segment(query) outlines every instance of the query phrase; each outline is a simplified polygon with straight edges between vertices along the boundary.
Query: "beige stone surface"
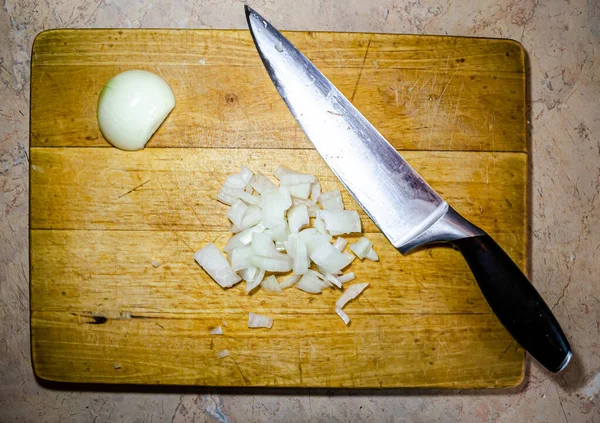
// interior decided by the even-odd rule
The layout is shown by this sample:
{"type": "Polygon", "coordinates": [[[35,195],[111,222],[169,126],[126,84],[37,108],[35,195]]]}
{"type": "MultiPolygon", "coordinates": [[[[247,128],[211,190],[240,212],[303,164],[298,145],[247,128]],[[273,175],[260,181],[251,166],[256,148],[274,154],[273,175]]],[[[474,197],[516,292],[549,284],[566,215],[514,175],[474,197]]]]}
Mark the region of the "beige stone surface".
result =
{"type": "Polygon", "coordinates": [[[507,391],[425,391],[403,390],[366,391],[328,390],[250,390],[173,388],[137,390],[125,387],[106,392],[87,389],[74,390],[40,385],[34,380],[29,353],[28,240],[28,120],[30,50],[35,35],[43,29],[65,27],[144,27],[245,28],[242,3],[234,0],[175,1],[63,0],[4,0],[0,10],[0,421],[95,421],[183,422],[310,421],[455,421],[600,422],[600,212],[600,115],[597,108],[600,97],[600,4],[595,0],[545,1],[527,0],[465,1],[417,0],[400,1],[370,0],[251,1],[252,5],[282,29],[393,32],[501,37],[520,40],[529,54],[530,120],[532,163],[532,279],[561,321],[575,352],[575,359],[564,373],[552,376],[530,361],[526,380],[520,388],[507,391]]]}

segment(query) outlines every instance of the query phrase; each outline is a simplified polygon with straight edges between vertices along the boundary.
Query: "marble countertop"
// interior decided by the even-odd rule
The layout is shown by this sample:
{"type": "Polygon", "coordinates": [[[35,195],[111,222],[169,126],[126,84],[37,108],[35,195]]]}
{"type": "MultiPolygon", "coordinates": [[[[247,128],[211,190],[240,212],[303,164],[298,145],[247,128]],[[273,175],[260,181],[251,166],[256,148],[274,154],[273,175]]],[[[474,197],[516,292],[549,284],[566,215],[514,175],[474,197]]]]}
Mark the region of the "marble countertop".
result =
{"type": "Polygon", "coordinates": [[[187,422],[202,421],[235,422],[258,421],[455,421],[600,422],[600,211],[600,136],[600,114],[598,110],[600,95],[600,3],[596,0],[495,0],[442,1],[436,0],[262,1],[248,2],[281,29],[438,34],[511,38],[522,43],[528,54],[530,92],[529,111],[532,190],[531,209],[532,256],[531,277],[568,334],[575,354],[573,362],[563,373],[553,376],[528,360],[526,380],[520,387],[509,390],[468,391],[386,390],[382,391],[225,389],[151,388],[133,393],[121,388],[108,392],[57,390],[37,384],[32,372],[29,342],[28,253],[28,147],[30,51],[35,35],[47,28],[119,27],[246,28],[241,1],[196,0],[191,2],[126,0],[5,0],[0,13],[0,421],[92,421],[187,422]]]}

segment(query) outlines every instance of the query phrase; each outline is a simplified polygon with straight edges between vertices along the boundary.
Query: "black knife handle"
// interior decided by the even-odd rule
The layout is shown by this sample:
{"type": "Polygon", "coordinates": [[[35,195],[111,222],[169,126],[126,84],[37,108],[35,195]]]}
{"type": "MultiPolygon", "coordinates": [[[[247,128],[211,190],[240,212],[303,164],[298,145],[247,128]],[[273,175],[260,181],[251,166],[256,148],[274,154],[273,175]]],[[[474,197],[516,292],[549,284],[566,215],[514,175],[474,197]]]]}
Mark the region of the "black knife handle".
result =
{"type": "Polygon", "coordinates": [[[536,290],[519,268],[496,242],[488,234],[451,241],[461,252],[469,265],[486,300],[501,322],[521,346],[525,348],[539,363],[552,372],[557,372],[566,367],[572,355],[570,346],[558,322],[549,308],[536,290]]]}

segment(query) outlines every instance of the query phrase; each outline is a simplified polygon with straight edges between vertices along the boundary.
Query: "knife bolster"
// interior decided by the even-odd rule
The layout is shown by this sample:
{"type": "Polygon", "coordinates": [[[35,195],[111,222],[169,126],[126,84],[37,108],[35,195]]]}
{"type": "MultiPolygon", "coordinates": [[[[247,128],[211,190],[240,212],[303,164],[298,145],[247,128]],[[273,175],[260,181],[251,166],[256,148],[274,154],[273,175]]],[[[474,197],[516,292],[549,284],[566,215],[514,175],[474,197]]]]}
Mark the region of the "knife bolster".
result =
{"type": "Polygon", "coordinates": [[[447,212],[426,230],[406,243],[396,247],[403,255],[416,248],[430,243],[449,242],[471,237],[485,235],[486,233],[456,212],[453,208],[449,206],[447,212]]]}

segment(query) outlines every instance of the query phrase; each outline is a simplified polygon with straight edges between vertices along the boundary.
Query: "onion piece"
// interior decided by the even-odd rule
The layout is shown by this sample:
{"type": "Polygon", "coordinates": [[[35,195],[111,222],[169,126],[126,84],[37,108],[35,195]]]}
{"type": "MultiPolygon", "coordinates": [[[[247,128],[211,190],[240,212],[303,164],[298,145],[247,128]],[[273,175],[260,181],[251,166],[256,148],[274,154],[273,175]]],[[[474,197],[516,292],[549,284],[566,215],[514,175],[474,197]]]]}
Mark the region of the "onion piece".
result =
{"type": "Polygon", "coordinates": [[[129,70],[116,75],[107,82],[100,93],[98,103],[97,115],[99,127],[106,140],[116,147],[123,150],[139,150],[143,148],[175,106],[175,98],[171,89],[165,80],[155,74],[142,70],[129,70]]]}
{"type": "Polygon", "coordinates": [[[350,301],[360,295],[365,288],[370,284],[368,283],[357,283],[359,284],[354,284],[348,287],[342,295],[336,302],[336,307],[341,309],[350,301]]]}
{"type": "Polygon", "coordinates": [[[310,194],[311,188],[311,184],[307,183],[308,184],[287,185],[287,187],[292,197],[303,199],[308,199],[310,194]]]}
{"type": "Polygon", "coordinates": [[[308,213],[309,217],[316,217],[319,210],[319,207],[313,201],[305,199],[298,198],[296,197],[292,197],[292,205],[294,206],[301,205],[305,205],[307,208],[308,213]]]}
{"type": "Polygon", "coordinates": [[[236,248],[249,245],[252,239],[252,234],[256,232],[262,232],[266,229],[260,222],[259,224],[244,230],[235,235],[228,241],[223,250],[226,253],[236,248]]]}
{"type": "Polygon", "coordinates": [[[371,248],[365,257],[367,259],[371,261],[378,261],[379,259],[379,258],[377,254],[372,247],[371,248]]]}
{"type": "Polygon", "coordinates": [[[287,241],[289,235],[288,230],[288,226],[287,224],[284,224],[280,225],[270,229],[271,235],[274,241],[287,241]]]}
{"type": "Polygon", "coordinates": [[[296,289],[297,288],[305,292],[313,294],[317,294],[321,293],[324,287],[324,283],[312,273],[306,272],[301,278],[296,285],[296,289]]]}
{"type": "Polygon", "coordinates": [[[255,205],[251,205],[247,207],[247,208],[242,218],[241,222],[240,229],[246,229],[255,225],[259,223],[262,219],[262,213],[261,208],[255,205]]]}
{"type": "Polygon", "coordinates": [[[266,192],[261,195],[261,205],[263,216],[263,224],[268,228],[272,228],[286,223],[284,217],[286,211],[292,206],[292,202],[289,191],[286,187],[279,187],[278,189],[266,192]]]}
{"type": "Polygon", "coordinates": [[[311,185],[311,193],[310,198],[313,202],[317,202],[321,194],[321,186],[320,182],[317,181],[311,185]]]}
{"type": "Polygon", "coordinates": [[[288,256],[278,251],[277,250],[270,235],[266,233],[255,232],[252,235],[251,247],[254,255],[273,258],[282,259],[288,259],[288,256]]]}
{"type": "Polygon", "coordinates": [[[254,278],[246,282],[246,294],[251,294],[249,293],[255,289],[255,288],[259,286],[263,279],[265,274],[265,270],[259,268],[259,269],[254,278]]]}
{"type": "Polygon", "coordinates": [[[313,226],[320,234],[327,234],[326,226],[325,225],[324,221],[320,218],[317,217],[314,221],[313,226]]]}
{"type": "Polygon", "coordinates": [[[337,278],[342,284],[345,283],[346,283],[355,279],[355,275],[354,272],[349,272],[349,273],[341,275],[342,276],[337,276],[337,278]]]}
{"type": "Polygon", "coordinates": [[[222,335],[224,334],[222,329],[221,326],[218,326],[210,330],[210,334],[215,335],[222,335]]]}
{"type": "Polygon", "coordinates": [[[283,176],[283,175],[290,174],[295,174],[299,173],[285,166],[281,165],[280,165],[273,173],[275,177],[279,180],[281,180],[283,176]]]}
{"type": "Polygon", "coordinates": [[[275,247],[277,251],[281,252],[286,251],[286,242],[284,241],[276,241],[275,243],[275,247]]]}
{"type": "Polygon", "coordinates": [[[254,195],[245,191],[238,191],[237,194],[238,198],[245,202],[245,203],[253,205],[260,205],[261,201],[261,199],[260,195],[254,195]]]}
{"type": "Polygon", "coordinates": [[[331,235],[325,234],[321,234],[314,228],[309,228],[301,231],[298,236],[304,241],[307,246],[307,250],[309,255],[313,253],[315,249],[318,246],[325,243],[329,243],[332,239],[331,235]]]}
{"type": "Polygon", "coordinates": [[[266,271],[275,272],[286,272],[291,270],[293,265],[292,259],[286,255],[282,258],[265,257],[263,256],[253,255],[252,260],[252,264],[266,271]]]}
{"type": "Polygon", "coordinates": [[[239,271],[253,266],[252,263],[253,249],[250,245],[245,247],[240,247],[236,248],[231,251],[231,266],[234,271],[239,271]]]}
{"type": "Polygon", "coordinates": [[[222,191],[220,191],[217,195],[216,199],[220,202],[227,205],[231,206],[235,201],[237,198],[237,196],[231,195],[226,193],[222,191]]]}
{"type": "Polygon", "coordinates": [[[224,350],[221,350],[216,353],[216,357],[219,359],[225,358],[226,357],[230,355],[229,351],[226,349],[222,349],[224,350]]]}
{"type": "Polygon", "coordinates": [[[335,310],[336,314],[343,320],[346,325],[348,325],[350,321],[350,319],[348,315],[340,308],[336,307],[335,310]]]}
{"type": "Polygon", "coordinates": [[[333,245],[333,246],[341,252],[344,250],[348,243],[348,241],[341,237],[338,237],[335,241],[333,245]]]}
{"type": "Polygon", "coordinates": [[[280,283],[280,285],[279,285],[281,289],[285,289],[289,288],[293,286],[299,281],[302,276],[303,275],[291,275],[280,283]]]}
{"type": "Polygon", "coordinates": [[[317,179],[313,175],[296,173],[287,173],[282,175],[281,176],[280,181],[280,185],[284,186],[289,185],[308,184],[312,184],[317,179]]]}
{"type": "Polygon", "coordinates": [[[242,227],[242,220],[245,213],[248,208],[248,206],[242,201],[237,198],[229,210],[227,216],[231,221],[235,225],[238,227],[242,227]]]}
{"type": "Polygon", "coordinates": [[[326,280],[332,284],[340,289],[342,289],[342,284],[339,280],[338,278],[331,274],[327,274],[325,277],[326,280]]]}
{"type": "Polygon", "coordinates": [[[344,256],[349,260],[349,263],[352,263],[355,259],[356,257],[352,254],[348,252],[343,252],[344,256]]]}
{"type": "Polygon", "coordinates": [[[241,270],[237,273],[242,277],[243,280],[247,282],[251,281],[257,277],[259,271],[258,267],[252,265],[252,266],[249,267],[241,270]]]}
{"type": "Polygon", "coordinates": [[[328,243],[322,243],[314,250],[310,257],[314,263],[322,267],[329,273],[334,273],[348,266],[351,262],[345,255],[328,243]]]}
{"type": "Polygon", "coordinates": [[[230,232],[234,234],[239,233],[242,229],[238,227],[234,224],[232,223],[230,227],[230,232]]]}
{"type": "Polygon", "coordinates": [[[368,253],[372,248],[373,245],[371,241],[365,237],[362,237],[355,243],[350,244],[350,249],[359,259],[364,259],[368,253]]]}
{"type": "Polygon", "coordinates": [[[343,202],[341,194],[339,190],[334,190],[326,192],[320,194],[319,200],[324,210],[343,210],[344,208],[343,202]]]}
{"type": "Polygon", "coordinates": [[[322,218],[325,222],[326,227],[329,233],[334,236],[353,233],[361,233],[361,225],[360,218],[357,212],[353,210],[320,210],[318,213],[318,217],[322,218]]]}
{"type": "Polygon", "coordinates": [[[293,275],[299,275],[304,274],[309,268],[310,262],[306,246],[304,242],[300,239],[296,237],[296,242],[294,248],[294,252],[293,275]]]}
{"type": "Polygon", "coordinates": [[[277,190],[277,186],[269,179],[259,172],[257,172],[252,178],[250,182],[251,187],[261,195],[271,191],[277,190]]]}
{"type": "Polygon", "coordinates": [[[288,222],[289,228],[291,233],[298,233],[300,229],[304,226],[309,224],[309,218],[307,208],[305,205],[298,205],[290,208],[287,213],[288,222]]]}
{"type": "Polygon", "coordinates": [[[250,312],[248,319],[248,328],[271,328],[273,324],[273,320],[272,318],[250,312]]]}
{"type": "Polygon", "coordinates": [[[271,292],[278,293],[282,292],[282,288],[280,288],[279,284],[275,276],[271,275],[263,280],[261,284],[262,289],[266,292],[271,292]]]}
{"type": "Polygon", "coordinates": [[[241,281],[241,277],[234,272],[226,259],[213,243],[209,243],[209,244],[194,254],[194,258],[203,269],[223,288],[228,288],[241,281]]]}

